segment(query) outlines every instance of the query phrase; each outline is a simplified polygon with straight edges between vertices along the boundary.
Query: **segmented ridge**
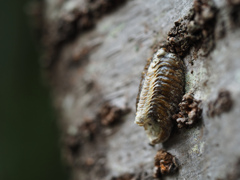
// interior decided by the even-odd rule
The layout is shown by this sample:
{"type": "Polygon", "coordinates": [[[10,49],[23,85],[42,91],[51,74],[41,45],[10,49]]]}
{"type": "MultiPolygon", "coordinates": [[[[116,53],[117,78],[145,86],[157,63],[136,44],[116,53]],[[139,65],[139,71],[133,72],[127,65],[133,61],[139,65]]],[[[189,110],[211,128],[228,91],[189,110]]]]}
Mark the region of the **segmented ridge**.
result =
{"type": "Polygon", "coordinates": [[[181,100],[184,90],[184,69],[183,62],[177,58],[173,59],[173,58],[166,59],[168,58],[164,57],[156,64],[154,68],[155,68],[156,72],[154,75],[152,82],[149,87],[150,93],[148,94],[150,97],[149,107],[148,112],[149,112],[149,116],[155,117],[154,119],[158,120],[161,124],[169,124],[170,122],[169,121],[171,117],[175,112],[177,108],[178,104],[181,100]]]}

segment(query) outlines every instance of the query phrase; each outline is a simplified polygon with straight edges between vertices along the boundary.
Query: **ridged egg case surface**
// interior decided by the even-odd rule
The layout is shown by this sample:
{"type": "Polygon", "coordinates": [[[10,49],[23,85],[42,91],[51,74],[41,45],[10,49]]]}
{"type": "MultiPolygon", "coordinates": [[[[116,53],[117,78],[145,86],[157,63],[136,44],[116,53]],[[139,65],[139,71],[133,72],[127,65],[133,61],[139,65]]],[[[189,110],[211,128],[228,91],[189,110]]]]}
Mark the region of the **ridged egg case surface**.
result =
{"type": "Polygon", "coordinates": [[[149,139],[151,144],[155,144],[163,142],[167,140],[170,135],[172,127],[172,115],[176,113],[177,108],[182,98],[184,91],[185,80],[184,67],[184,63],[178,56],[173,53],[166,52],[165,49],[161,48],[154,54],[152,59],[149,59],[146,65],[142,74],[142,79],[140,83],[138,95],[136,105],[136,114],[135,123],[139,125],[139,126],[143,126],[149,139]]]}

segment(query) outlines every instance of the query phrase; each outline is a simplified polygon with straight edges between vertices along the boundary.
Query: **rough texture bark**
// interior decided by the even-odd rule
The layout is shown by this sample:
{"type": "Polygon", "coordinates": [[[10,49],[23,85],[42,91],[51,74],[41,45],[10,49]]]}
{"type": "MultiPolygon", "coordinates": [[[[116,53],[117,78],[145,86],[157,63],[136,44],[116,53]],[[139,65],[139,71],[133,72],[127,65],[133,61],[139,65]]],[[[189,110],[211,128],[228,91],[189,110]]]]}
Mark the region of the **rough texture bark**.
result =
{"type": "Polygon", "coordinates": [[[61,126],[63,145],[63,154],[72,172],[72,180],[89,179],[153,179],[154,157],[159,149],[164,149],[174,155],[178,160],[180,166],[178,172],[170,176],[164,176],[163,179],[240,179],[239,169],[240,165],[240,123],[239,119],[240,95],[240,74],[239,70],[240,44],[240,1],[226,0],[205,1],[179,0],[170,1],[166,0],[130,0],[126,1],[88,0],[70,0],[66,1],[52,0],[46,0],[42,10],[42,38],[45,49],[43,61],[53,92],[55,106],[59,113],[59,122],[61,126]],[[150,146],[143,128],[134,124],[135,112],[135,104],[142,71],[147,60],[157,48],[162,46],[179,55],[186,65],[186,93],[191,92],[196,102],[201,102],[198,108],[202,108],[201,119],[190,127],[176,126],[168,140],[161,144],[150,146]]]}

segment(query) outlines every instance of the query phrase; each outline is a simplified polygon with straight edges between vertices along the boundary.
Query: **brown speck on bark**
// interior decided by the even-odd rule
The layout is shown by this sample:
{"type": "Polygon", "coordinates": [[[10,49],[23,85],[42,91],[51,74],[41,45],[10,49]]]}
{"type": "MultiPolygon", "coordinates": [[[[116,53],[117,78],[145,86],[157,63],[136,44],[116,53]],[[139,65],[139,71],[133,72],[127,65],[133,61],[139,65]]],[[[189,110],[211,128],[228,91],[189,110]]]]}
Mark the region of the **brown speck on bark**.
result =
{"type": "Polygon", "coordinates": [[[193,94],[190,92],[186,94],[183,97],[182,101],[179,105],[180,109],[180,112],[177,114],[173,115],[173,119],[175,119],[177,123],[178,128],[181,128],[191,126],[197,122],[201,117],[202,110],[199,106],[199,104],[201,101],[194,99],[193,94]]]}
{"type": "Polygon", "coordinates": [[[119,123],[119,122],[124,115],[130,112],[130,109],[128,108],[123,109],[116,106],[111,105],[107,103],[105,103],[101,108],[99,112],[99,116],[101,120],[101,124],[105,126],[113,125],[114,124],[119,123]]]}
{"type": "Polygon", "coordinates": [[[156,155],[154,161],[155,161],[154,166],[154,177],[156,178],[160,178],[164,175],[171,174],[177,171],[179,166],[176,157],[164,150],[159,150],[156,155]]]}
{"type": "Polygon", "coordinates": [[[231,93],[227,90],[222,89],[218,94],[218,95],[217,99],[208,103],[208,110],[207,115],[210,117],[218,116],[222,114],[224,112],[229,112],[233,106],[233,101],[231,97],[231,93]]]}

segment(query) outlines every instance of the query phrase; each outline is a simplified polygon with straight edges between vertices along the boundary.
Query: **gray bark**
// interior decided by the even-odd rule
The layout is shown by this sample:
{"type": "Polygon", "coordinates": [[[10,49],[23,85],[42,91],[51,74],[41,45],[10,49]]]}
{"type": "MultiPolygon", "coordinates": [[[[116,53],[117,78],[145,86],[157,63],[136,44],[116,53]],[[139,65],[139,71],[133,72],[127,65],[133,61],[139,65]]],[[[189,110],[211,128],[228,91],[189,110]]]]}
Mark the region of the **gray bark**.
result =
{"type": "Polygon", "coordinates": [[[63,154],[72,171],[73,180],[92,179],[111,179],[128,173],[140,179],[152,179],[154,164],[154,156],[159,149],[165,149],[178,159],[180,166],[178,173],[168,176],[164,176],[165,179],[240,179],[239,171],[240,167],[240,123],[239,119],[240,95],[240,58],[239,2],[216,0],[214,6],[217,10],[215,16],[215,25],[209,42],[198,43],[194,41],[187,52],[182,58],[186,66],[186,92],[193,92],[194,98],[201,101],[202,113],[201,121],[190,128],[174,129],[170,138],[164,143],[154,146],[150,146],[143,128],[134,124],[135,112],[135,103],[142,71],[147,59],[152,56],[152,47],[159,42],[166,41],[170,30],[174,26],[174,22],[188,15],[193,5],[193,0],[176,0],[172,1],[164,0],[129,0],[108,13],[101,12],[99,18],[95,17],[86,29],[82,28],[84,19],[77,16],[87,8],[88,1],[76,0],[63,1],[51,0],[46,0],[44,15],[44,28],[47,33],[43,36],[46,54],[52,54],[44,64],[51,66],[47,71],[52,87],[55,106],[59,113],[59,122],[62,130],[63,148],[63,154]],[[230,93],[230,98],[233,102],[232,109],[218,107],[221,99],[218,94],[223,90],[230,93]],[[62,37],[73,30],[73,21],[79,28],[74,28],[74,36],[70,33],[72,39],[62,37]],[[110,112],[104,114],[107,108],[110,112]]]}

